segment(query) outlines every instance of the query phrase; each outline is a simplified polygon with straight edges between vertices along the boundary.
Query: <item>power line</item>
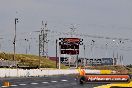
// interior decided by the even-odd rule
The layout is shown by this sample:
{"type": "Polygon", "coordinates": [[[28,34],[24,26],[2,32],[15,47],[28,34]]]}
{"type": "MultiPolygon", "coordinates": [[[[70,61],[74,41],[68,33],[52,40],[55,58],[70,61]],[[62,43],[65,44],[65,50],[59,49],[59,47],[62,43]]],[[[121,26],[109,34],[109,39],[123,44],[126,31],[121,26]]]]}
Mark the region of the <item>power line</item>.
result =
{"type": "MultiPolygon", "coordinates": [[[[104,36],[94,35],[90,35],[86,33],[76,33],[74,32],[75,37],[76,36],[81,37],[87,37],[100,39],[104,39],[117,40],[127,41],[131,41],[132,43],[132,40],[128,38],[124,38],[112,37],[104,36]]],[[[71,33],[64,32],[54,31],[50,31],[50,33],[54,33],[58,35],[66,35],[70,36],[71,34],[71,33]]],[[[75,31],[73,29],[71,30],[75,31]]],[[[73,35],[73,34],[72,34],[72,35],[73,35]]]]}

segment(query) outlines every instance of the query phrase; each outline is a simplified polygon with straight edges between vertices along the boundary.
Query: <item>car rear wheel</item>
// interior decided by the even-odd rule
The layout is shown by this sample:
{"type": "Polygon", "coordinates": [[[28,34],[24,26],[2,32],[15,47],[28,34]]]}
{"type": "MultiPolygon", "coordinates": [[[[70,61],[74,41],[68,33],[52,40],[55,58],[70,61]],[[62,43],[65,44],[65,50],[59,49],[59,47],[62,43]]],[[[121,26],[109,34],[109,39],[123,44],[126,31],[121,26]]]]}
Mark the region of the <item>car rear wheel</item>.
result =
{"type": "Polygon", "coordinates": [[[83,76],[82,76],[79,81],[81,83],[79,84],[84,84],[86,82],[86,78],[83,76]]]}

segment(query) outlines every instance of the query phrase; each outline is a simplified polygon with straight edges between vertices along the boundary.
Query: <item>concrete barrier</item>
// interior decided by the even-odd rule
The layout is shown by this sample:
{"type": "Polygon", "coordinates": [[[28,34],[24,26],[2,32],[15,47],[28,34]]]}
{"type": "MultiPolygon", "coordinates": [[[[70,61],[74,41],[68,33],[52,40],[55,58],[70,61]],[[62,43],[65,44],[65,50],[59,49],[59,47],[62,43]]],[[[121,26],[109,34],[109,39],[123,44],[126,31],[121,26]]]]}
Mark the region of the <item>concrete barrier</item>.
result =
{"type": "Polygon", "coordinates": [[[100,74],[102,72],[99,70],[85,70],[85,73],[94,74],[100,74]]]}
{"type": "MultiPolygon", "coordinates": [[[[61,70],[57,69],[52,69],[54,70],[46,69],[42,69],[44,70],[38,69],[31,69],[27,70],[21,69],[0,69],[0,77],[23,77],[38,76],[44,76],[57,75],[61,75],[74,74],[78,74],[79,73],[77,69],[59,69],[61,70]]],[[[100,70],[86,70],[85,69],[86,73],[96,74],[100,74],[100,70]]]]}

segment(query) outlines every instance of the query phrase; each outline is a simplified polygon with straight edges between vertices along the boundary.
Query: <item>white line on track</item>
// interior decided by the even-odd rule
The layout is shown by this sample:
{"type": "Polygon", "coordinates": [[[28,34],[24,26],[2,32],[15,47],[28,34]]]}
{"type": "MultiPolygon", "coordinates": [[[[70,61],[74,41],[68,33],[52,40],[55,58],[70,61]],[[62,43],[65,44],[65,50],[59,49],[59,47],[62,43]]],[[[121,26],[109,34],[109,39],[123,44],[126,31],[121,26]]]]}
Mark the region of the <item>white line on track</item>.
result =
{"type": "Polygon", "coordinates": [[[18,84],[23,86],[27,84],[18,84]]]}
{"type": "Polygon", "coordinates": [[[37,83],[30,83],[34,85],[39,84],[37,83]]]}
{"type": "Polygon", "coordinates": [[[6,86],[0,86],[3,88],[8,87],[6,86]]]}
{"type": "Polygon", "coordinates": [[[69,81],[67,80],[60,80],[64,82],[69,81]]]}
{"type": "Polygon", "coordinates": [[[50,82],[56,83],[58,81],[52,81],[50,82]]]}
{"type": "Polygon", "coordinates": [[[47,84],[49,82],[43,82],[41,83],[47,84]]]}
{"type": "Polygon", "coordinates": [[[19,85],[9,85],[13,87],[14,87],[19,85]]]}

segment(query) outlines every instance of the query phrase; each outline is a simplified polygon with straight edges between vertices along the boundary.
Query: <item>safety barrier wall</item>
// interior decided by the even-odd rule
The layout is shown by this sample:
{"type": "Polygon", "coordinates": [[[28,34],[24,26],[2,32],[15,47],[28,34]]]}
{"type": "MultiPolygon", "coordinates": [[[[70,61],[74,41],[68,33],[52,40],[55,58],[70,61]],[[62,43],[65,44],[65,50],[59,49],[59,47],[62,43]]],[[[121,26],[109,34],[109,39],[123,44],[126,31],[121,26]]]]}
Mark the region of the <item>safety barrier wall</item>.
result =
{"type": "MultiPolygon", "coordinates": [[[[62,70],[57,69],[53,70],[49,70],[45,69],[46,70],[36,69],[25,70],[23,69],[0,69],[0,77],[22,77],[37,76],[44,76],[57,75],[61,75],[74,74],[78,74],[79,73],[77,69],[66,69],[64,70],[60,69],[62,70]]],[[[86,73],[96,74],[100,74],[102,72],[99,70],[85,70],[86,73]]]]}
{"type": "Polygon", "coordinates": [[[99,70],[85,70],[85,73],[94,74],[100,74],[102,72],[99,70]]]}

